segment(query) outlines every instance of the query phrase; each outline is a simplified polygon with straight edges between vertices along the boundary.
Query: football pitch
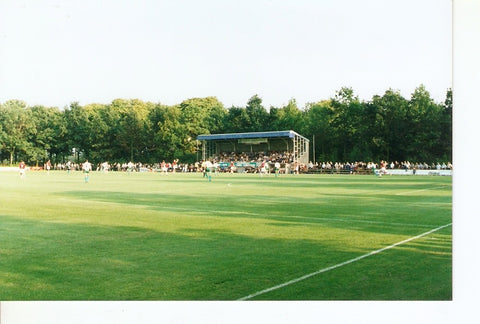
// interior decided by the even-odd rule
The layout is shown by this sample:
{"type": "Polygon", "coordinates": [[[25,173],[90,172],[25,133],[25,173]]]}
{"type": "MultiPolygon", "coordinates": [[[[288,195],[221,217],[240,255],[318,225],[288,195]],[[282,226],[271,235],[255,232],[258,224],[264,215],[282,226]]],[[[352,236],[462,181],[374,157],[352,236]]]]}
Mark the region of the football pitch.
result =
{"type": "Polygon", "coordinates": [[[209,183],[201,174],[119,173],[91,173],[89,184],[84,182],[82,172],[31,172],[23,179],[15,172],[0,172],[0,300],[205,300],[452,300],[452,177],[424,176],[287,175],[261,177],[257,174],[219,174],[209,183]]]}

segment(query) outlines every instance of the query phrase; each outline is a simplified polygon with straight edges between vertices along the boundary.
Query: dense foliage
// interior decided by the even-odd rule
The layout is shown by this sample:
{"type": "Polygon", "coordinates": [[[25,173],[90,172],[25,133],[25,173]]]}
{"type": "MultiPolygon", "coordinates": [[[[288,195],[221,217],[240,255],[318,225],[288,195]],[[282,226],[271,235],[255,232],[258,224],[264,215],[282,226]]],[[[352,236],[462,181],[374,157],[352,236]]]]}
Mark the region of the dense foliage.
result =
{"type": "Polygon", "coordinates": [[[329,100],[308,104],[301,110],[293,98],[286,106],[265,108],[257,94],[248,100],[246,107],[231,107],[227,109],[216,97],[188,99],[177,105],[170,106],[133,99],[117,99],[108,104],[90,104],[82,106],[75,102],[64,108],[37,106],[30,107],[22,100],[10,100],[0,105],[0,161],[5,164],[13,164],[22,159],[32,164],[40,164],[49,159],[53,162],[64,162],[70,158],[87,158],[95,162],[108,161],[129,161],[156,162],[163,160],[179,159],[187,162],[195,160],[198,147],[196,139],[199,134],[286,130],[294,130],[311,140],[311,157],[319,161],[331,160],[338,161],[404,160],[433,162],[451,160],[452,146],[452,92],[448,89],[444,103],[436,103],[422,84],[412,94],[408,101],[397,91],[389,89],[382,96],[376,95],[369,101],[360,101],[351,88],[342,88],[329,100]]]}

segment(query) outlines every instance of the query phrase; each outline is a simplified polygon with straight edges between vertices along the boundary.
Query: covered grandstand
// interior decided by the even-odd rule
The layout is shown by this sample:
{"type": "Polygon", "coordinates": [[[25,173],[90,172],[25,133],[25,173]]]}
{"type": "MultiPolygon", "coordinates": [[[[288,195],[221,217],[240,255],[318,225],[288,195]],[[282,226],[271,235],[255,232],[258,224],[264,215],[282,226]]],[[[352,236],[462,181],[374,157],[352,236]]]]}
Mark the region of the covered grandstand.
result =
{"type": "MultiPolygon", "coordinates": [[[[277,131],[259,132],[199,135],[197,139],[201,144],[202,156],[202,160],[213,159],[217,159],[222,156],[227,157],[232,154],[245,154],[249,156],[277,156],[280,154],[287,154],[291,163],[307,164],[309,161],[309,140],[291,129],[286,131],[277,131]]],[[[244,162],[255,163],[260,161],[235,161],[236,163],[244,162]]]]}

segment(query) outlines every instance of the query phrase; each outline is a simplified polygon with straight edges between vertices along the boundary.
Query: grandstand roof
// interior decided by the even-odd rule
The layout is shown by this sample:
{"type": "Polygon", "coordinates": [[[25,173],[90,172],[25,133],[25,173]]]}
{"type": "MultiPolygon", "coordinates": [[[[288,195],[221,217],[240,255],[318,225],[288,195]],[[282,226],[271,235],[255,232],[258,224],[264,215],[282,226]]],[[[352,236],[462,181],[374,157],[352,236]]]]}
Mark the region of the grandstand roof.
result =
{"type": "Polygon", "coordinates": [[[199,140],[223,140],[234,139],[255,138],[277,138],[282,137],[295,138],[296,135],[302,137],[308,141],[308,140],[291,129],[286,131],[276,131],[260,132],[238,133],[220,134],[200,135],[196,138],[199,140]]]}

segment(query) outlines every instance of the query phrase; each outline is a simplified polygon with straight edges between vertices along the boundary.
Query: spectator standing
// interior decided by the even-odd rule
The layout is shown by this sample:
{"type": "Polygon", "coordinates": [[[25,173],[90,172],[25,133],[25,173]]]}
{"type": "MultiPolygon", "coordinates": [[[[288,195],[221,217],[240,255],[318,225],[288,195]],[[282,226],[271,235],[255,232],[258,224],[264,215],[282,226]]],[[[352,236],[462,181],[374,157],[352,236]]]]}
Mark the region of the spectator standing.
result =
{"type": "Polygon", "coordinates": [[[130,160],[127,165],[127,173],[130,174],[134,171],[133,170],[134,165],[130,160]]]}
{"type": "Polygon", "coordinates": [[[266,163],[264,160],[261,164],[260,169],[260,175],[262,178],[265,173],[266,175],[266,163]]]}
{"type": "Polygon", "coordinates": [[[230,173],[233,174],[236,170],[236,169],[235,165],[233,161],[231,161],[230,164],[230,173]]]}
{"type": "Polygon", "coordinates": [[[45,169],[47,172],[48,175],[51,168],[51,162],[49,159],[45,164],[45,169]]]}
{"type": "Polygon", "coordinates": [[[26,167],[26,166],[23,160],[22,160],[19,165],[19,168],[20,178],[23,179],[25,175],[26,167]]]}
{"type": "Polygon", "coordinates": [[[161,171],[162,175],[168,175],[168,168],[166,162],[163,160],[161,164],[161,171]]]}

